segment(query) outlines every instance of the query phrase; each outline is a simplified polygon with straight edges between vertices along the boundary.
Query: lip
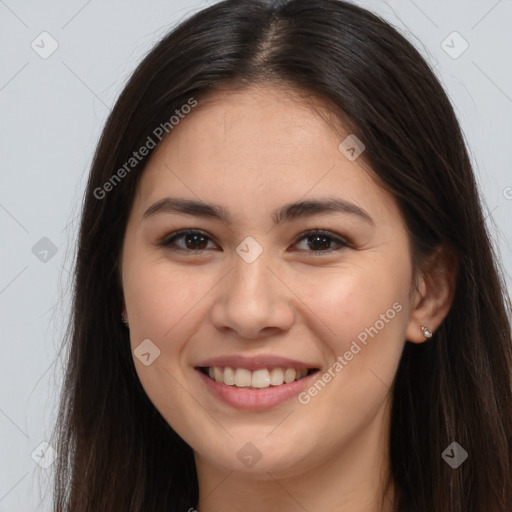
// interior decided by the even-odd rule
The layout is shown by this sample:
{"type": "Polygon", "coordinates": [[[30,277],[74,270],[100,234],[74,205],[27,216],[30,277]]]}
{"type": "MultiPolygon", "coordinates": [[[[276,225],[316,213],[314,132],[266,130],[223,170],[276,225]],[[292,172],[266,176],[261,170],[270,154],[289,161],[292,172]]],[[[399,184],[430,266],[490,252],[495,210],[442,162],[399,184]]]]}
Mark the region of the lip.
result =
{"type": "MultiPolygon", "coordinates": [[[[245,410],[258,411],[266,410],[281,404],[296,396],[305,388],[310,385],[311,379],[318,375],[318,371],[288,384],[284,383],[278,386],[255,390],[226,385],[217,382],[201,372],[200,368],[195,368],[195,370],[210,393],[219,400],[232,407],[245,410]]],[[[214,365],[204,365],[207,366],[216,366],[214,365]]]]}
{"type": "Polygon", "coordinates": [[[306,369],[319,368],[319,364],[309,364],[288,358],[272,355],[258,355],[250,357],[239,355],[225,355],[205,360],[195,365],[196,368],[201,367],[220,367],[243,368],[252,371],[264,368],[270,369],[273,368],[283,368],[306,369]]]}

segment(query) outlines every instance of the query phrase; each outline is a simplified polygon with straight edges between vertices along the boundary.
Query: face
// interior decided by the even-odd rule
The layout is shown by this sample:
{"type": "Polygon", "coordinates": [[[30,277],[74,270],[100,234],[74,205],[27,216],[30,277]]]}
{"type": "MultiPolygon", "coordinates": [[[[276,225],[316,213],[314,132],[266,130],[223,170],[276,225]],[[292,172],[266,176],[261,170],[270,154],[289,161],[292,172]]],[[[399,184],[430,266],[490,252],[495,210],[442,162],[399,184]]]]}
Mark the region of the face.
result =
{"type": "Polygon", "coordinates": [[[285,476],[313,469],[330,458],[357,453],[372,438],[386,443],[392,383],[404,344],[411,306],[412,270],[408,236],[397,203],[362,168],[362,160],[338,148],[348,134],[334,128],[321,113],[321,104],[312,105],[281,89],[251,87],[238,92],[218,92],[201,102],[156,149],[140,180],[126,230],[121,263],[125,308],[136,370],[147,395],[173,429],[193,448],[197,460],[231,471],[285,476]]]}

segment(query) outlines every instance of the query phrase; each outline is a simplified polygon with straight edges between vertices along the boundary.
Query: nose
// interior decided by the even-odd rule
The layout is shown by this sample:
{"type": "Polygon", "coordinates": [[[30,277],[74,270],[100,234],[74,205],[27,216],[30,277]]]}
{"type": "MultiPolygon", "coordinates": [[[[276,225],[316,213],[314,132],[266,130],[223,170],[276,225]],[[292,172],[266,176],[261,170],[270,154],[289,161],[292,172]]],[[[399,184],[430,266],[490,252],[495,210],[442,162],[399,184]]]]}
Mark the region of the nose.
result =
{"type": "Polygon", "coordinates": [[[237,257],[233,268],[217,287],[217,295],[211,311],[211,321],[218,330],[225,332],[230,332],[240,338],[247,339],[259,339],[266,336],[273,336],[288,331],[294,322],[294,314],[292,304],[293,294],[280,278],[277,272],[268,267],[268,260],[264,257],[265,251],[256,261],[249,263],[237,257]]]}

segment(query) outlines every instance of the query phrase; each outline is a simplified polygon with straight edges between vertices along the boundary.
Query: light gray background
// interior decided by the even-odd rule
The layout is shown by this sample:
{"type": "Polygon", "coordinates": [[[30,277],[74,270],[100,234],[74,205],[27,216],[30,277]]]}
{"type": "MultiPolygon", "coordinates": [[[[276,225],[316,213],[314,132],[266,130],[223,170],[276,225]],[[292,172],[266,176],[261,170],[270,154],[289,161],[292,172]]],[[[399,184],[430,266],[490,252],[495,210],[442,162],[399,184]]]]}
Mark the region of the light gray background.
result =
{"type": "MultiPolygon", "coordinates": [[[[46,1],[0,0],[0,229],[1,235],[0,266],[0,511],[50,511],[48,490],[53,468],[43,469],[38,463],[51,462],[51,452],[39,445],[50,438],[63,365],[57,357],[69,310],[69,271],[72,265],[81,199],[92,155],[107,114],[132,71],[148,50],[178,21],[212,1],[102,1],[98,0],[46,1]],[[58,43],[58,49],[45,60],[31,47],[32,41],[40,53],[51,49],[49,37],[39,35],[46,30],[58,43]],[[45,236],[56,247],[56,254],[44,253],[45,245],[31,249],[45,236]]],[[[510,160],[512,99],[512,0],[399,0],[379,1],[367,0],[354,2],[376,11],[402,31],[432,64],[453,101],[470,148],[492,228],[506,270],[512,268],[511,234],[512,180],[510,160]],[[457,58],[465,43],[457,36],[448,36],[456,30],[470,46],[457,58]]]]}

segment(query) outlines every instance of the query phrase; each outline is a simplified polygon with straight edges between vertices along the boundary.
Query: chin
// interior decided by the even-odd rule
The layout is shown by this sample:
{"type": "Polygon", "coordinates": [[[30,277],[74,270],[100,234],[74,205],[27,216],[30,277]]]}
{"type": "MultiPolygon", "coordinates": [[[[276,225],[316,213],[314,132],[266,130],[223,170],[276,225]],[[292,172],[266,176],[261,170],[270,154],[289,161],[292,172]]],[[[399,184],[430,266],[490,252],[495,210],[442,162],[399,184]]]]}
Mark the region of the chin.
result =
{"type": "Polygon", "coordinates": [[[258,433],[253,435],[252,430],[232,432],[233,436],[228,442],[224,439],[214,443],[210,441],[208,445],[198,446],[198,450],[194,450],[196,456],[209,461],[213,465],[224,471],[237,473],[253,477],[258,480],[267,480],[271,478],[269,473],[274,477],[290,477],[304,472],[315,465],[313,459],[319,456],[318,449],[312,441],[311,436],[307,439],[301,439],[287,435],[285,430],[280,431],[280,436],[276,433],[268,434],[272,429],[266,429],[262,432],[261,427],[258,433]]]}

